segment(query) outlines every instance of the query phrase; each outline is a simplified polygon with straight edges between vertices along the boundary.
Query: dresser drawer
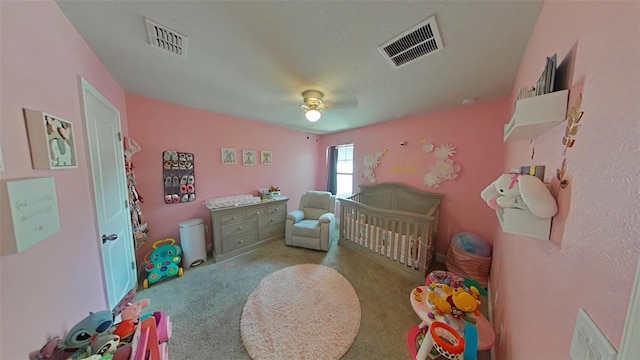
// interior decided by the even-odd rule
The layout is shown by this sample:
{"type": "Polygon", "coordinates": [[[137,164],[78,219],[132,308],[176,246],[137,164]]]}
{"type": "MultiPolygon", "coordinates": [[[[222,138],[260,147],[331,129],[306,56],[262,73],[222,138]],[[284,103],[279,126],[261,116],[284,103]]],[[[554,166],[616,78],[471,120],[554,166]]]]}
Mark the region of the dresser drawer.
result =
{"type": "Polygon", "coordinates": [[[258,225],[259,229],[270,226],[278,224],[284,223],[285,218],[285,214],[283,213],[279,213],[281,214],[275,214],[267,216],[262,216],[258,218],[258,225]]]}
{"type": "Polygon", "coordinates": [[[256,234],[252,233],[244,236],[238,236],[234,237],[226,238],[222,241],[222,251],[225,253],[256,243],[258,240],[256,234]]]}
{"type": "Polygon", "coordinates": [[[244,221],[230,224],[222,226],[221,235],[224,240],[230,237],[235,237],[243,235],[248,233],[255,232],[256,228],[256,220],[250,220],[248,221],[244,221]]]}
{"type": "Polygon", "coordinates": [[[272,226],[259,230],[259,239],[260,241],[277,236],[283,238],[284,238],[284,226],[281,224],[273,226],[272,226]]]}
{"type": "Polygon", "coordinates": [[[249,220],[257,217],[265,215],[267,213],[266,208],[256,208],[258,209],[249,210],[244,213],[245,215],[245,219],[249,220]]]}
{"type": "Polygon", "coordinates": [[[237,212],[233,213],[224,215],[220,215],[220,224],[223,225],[235,223],[245,220],[245,216],[244,212],[237,212]]]}
{"type": "Polygon", "coordinates": [[[286,210],[286,203],[282,204],[276,205],[275,206],[271,206],[267,208],[267,215],[283,214],[287,215],[285,214],[286,210]]]}
{"type": "Polygon", "coordinates": [[[211,229],[213,244],[212,253],[215,261],[222,261],[233,257],[261,246],[275,240],[284,238],[285,224],[288,198],[283,197],[259,203],[226,208],[210,209],[211,223],[211,229]]]}

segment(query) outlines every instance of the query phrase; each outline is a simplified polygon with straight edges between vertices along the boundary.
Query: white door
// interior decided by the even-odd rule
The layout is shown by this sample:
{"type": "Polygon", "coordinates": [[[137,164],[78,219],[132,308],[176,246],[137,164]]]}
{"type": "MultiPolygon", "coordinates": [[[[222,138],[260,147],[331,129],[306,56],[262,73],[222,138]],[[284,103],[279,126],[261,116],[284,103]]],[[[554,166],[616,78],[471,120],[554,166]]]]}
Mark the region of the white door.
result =
{"type": "Polygon", "coordinates": [[[114,309],[129,291],[136,287],[137,281],[131,219],[129,211],[127,186],[124,159],[124,154],[119,111],[90,84],[85,79],[81,79],[82,96],[84,104],[85,120],[93,181],[96,211],[99,230],[99,237],[96,242],[101,248],[104,270],[104,279],[110,309],[114,309]]]}

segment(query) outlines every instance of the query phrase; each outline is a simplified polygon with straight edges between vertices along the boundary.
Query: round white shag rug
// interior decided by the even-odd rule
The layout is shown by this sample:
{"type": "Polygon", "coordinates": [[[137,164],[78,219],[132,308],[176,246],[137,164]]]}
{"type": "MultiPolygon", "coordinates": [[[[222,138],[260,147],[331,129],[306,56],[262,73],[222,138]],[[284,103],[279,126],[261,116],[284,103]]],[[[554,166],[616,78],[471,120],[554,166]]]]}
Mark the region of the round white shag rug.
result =
{"type": "Polygon", "coordinates": [[[348,280],[336,270],[318,264],[302,264],[281,269],[263,278],[256,290],[250,295],[244,307],[241,318],[241,338],[249,354],[254,360],[273,359],[307,359],[311,360],[326,359],[340,359],[347,351],[358,333],[361,317],[361,308],[356,292],[348,280]]]}

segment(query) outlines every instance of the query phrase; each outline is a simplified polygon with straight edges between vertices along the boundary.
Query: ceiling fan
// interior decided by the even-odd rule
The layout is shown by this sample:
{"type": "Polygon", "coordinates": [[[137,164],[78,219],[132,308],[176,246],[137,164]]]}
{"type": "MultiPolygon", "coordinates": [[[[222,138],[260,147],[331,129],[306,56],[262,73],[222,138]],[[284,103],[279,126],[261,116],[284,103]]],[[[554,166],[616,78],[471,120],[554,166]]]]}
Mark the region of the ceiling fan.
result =
{"type": "Polygon", "coordinates": [[[321,116],[321,112],[327,108],[323,100],[324,94],[317,90],[307,90],[302,92],[303,100],[304,104],[299,106],[305,111],[305,116],[307,120],[311,122],[315,122],[319,120],[321,116]]]}

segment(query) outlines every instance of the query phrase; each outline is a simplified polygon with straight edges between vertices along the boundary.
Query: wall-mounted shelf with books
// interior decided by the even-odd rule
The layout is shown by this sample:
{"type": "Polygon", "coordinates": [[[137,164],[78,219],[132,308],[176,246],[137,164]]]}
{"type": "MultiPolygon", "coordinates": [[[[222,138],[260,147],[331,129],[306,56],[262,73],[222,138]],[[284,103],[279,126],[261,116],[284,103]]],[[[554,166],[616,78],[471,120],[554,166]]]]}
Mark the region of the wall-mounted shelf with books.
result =
{"type": "Polygon", "coordinates": [[[550,236],[551,224],[552,218],[543,219],[536,216],[526,209],[506,208],[505,209],[496,211],[503,233],[504,232],[535,238],[549,240],[550,236]]]}
{"type": "Polygon", "coordinates": [[[563,90],[535,96],[517,100],[514,113],[509,123],[504,126],[504,141],[512,141],[533,139],[557,125],[565,120],[567,111],[568,95],[569,90],[563,90]]]}

